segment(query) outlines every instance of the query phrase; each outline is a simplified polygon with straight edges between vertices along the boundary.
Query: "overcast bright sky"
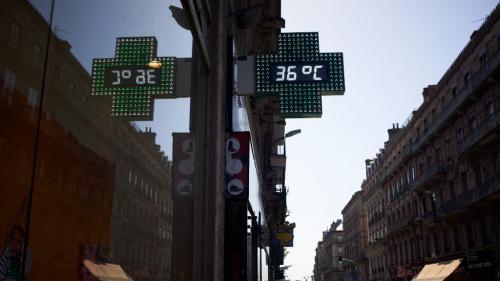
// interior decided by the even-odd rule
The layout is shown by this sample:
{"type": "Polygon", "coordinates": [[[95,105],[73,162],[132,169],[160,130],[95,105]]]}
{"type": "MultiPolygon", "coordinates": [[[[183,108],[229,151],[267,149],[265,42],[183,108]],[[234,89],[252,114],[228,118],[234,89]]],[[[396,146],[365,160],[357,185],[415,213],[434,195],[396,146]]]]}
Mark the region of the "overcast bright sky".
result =
{"type": "MultiPolygon", "coordinates": [[[[284,263],[292,265],[287,274],[291,280],[304,280],[304,276],[312,276],[316,245],[331,222],[340,218],[342,209],[365,177],[364,159],[374,157],[387,139],[387,129],[394,123],[403,123],[413,109],[418,107],[422,100],[421,93],[423,88],[438,81],[468,41],[470,35],[497,4],[496,0],[376,0],[282,0],[282,15],[286,21],[285,32],[308,31],[319,31],[321,52],[344,52],[346,87],[345,96],[323,97],[323,117],[319,119],[288,119],[287,130],[302,129],[302,134],[287,139],[287,185],[290,190],[288,201],[292,221],[296,222],[294,245],[284,263]]],[[[119,36],[156,36],[158,40],[158,56],[191,56],[191,34],[176,25],[167,7],[171,4],[180,5],[177,0],[164,1],[94,0],[85,1],[67,0],[56,2],[55,23],[58,35],[72,43],[72,51],[86,68],[90,68],[92,57],[114,57],[115,38],[119,36]]],[[[155,121],[141,124],[151,126],[158,134],[157,140],[171,156],[171,132],[188,131],[188,99],[173,100],[156,100],[155,105],[155,121]]],[[[48,0],[32,0],[46,13],[48,0]]]]}

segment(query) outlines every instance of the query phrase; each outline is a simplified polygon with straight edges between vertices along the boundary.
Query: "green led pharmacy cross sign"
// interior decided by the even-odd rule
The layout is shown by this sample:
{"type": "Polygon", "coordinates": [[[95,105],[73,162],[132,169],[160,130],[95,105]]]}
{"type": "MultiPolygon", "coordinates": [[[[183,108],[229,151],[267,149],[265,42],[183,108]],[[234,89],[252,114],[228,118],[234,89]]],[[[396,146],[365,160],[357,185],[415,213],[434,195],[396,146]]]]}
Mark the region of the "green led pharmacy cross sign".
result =
{"type": "Polygon", "coordinates": [[[152,120],[153,114],[154,98],[174,98],[174,81],[175,57],[156,57],[157,45],[156,37],[123,37],[116,40],[115,58],[94,59],[92,69],[92,76],[91,95],[98,96],[112,96],[112,100],[111,115],[117,117],[129,120],[152,120]]]}
{"type": "Polygon", "coordinates": [[[257,96],[267,96],[280,95],[281,115],[286,118],[321,117],[322,111],[321,95],[342,95],[345,90],[344,82],[343,59],[342,53],[319,53],[318,33],[280,33],[278,39],[278,54],[261,54],[256,57],[256,90],[257,96]]]}

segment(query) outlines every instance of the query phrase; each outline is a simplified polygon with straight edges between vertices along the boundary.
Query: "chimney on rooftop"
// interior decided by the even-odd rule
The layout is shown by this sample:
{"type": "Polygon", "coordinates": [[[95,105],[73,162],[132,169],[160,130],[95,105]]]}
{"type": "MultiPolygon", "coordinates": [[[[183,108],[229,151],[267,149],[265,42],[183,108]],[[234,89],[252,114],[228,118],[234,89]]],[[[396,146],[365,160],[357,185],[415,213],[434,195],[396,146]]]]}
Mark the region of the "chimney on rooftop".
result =
{"type": "Polygon", "coordinates": [[[391,140],[394,135],[396,135],[396,134],[399,130],[399,124],[397,123],[393,123],[392,126],[392,127],[393,128],[389,129],[388,130],[389,141],[391,140]]]}
{"type": "Polygon", "coordinates": [[[153,145],[156,145],[156,133],[152,131],[151,127],[146,127],[144,132],[141,132],[142,136],[147,140],[148,140],[149,143],[153,145]]]}

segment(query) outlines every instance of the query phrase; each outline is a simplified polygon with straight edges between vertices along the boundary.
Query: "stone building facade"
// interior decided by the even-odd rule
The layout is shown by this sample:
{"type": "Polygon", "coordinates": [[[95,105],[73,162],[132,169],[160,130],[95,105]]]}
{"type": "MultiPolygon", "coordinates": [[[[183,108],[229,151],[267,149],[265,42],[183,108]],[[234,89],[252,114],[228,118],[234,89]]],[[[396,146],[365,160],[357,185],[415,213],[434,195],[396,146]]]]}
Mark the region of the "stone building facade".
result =
{"type": "Polygon", "coordinates": [[[315,261],[313,273],[314,273],[314,280],[319,281],[340,281],[345,280],[345,273],[342,264],[338,262],[343,256],[345,252],[344,249],[344,230],[338,230],[342,220],[338,220],[332,223],[329,229],[323,232],[323,239],[318,244],[316,251],[315,261]]]}
{"type": "Polygon", "coordinates": [[[368,260],[366,255],[368,228],[366,216],[367,214],[365,208],[366,208],[365,199],[362,191],[358,191],[353,195],[351,199],[342,211],[343,217],[344,247],[343,264],[346,273],[345,276],[347,281],[356,280],[368,280],[368,260]]]}
{"type": "Polygon", "coordinates": [[[388,130],[389,138],[375,158],[366,161],[367,176],[362,186],[368,223],[368,246],[366,250],[370,269],[370,280],[410,280],[427,264],[456,259],[461,259],[460,267],[446,280],[497,280],[500,275],[500,208],[500,140],[498,136],[500,125],[499,63],[500,59],[500,9],[498,5],[480,28],[472,34],[469,42],[436,85],[430,85],[423,90],[423,103],[414,111],[403,125],[395,124],[388,130]]]}
{"type": "Polygon", "coordinates": [[[378,154],[376,159],[366,161],[367,168],[366,170],[367,178],[362,185],[362,189],[364,192],[366,213],[368,224],[368,234],[367,241],[368,245],[366,251],[369,262],[369,280],[386,280],[387,275],[385,264],[387,249],[385,239],[387,229],[386,222],[386,194],[382,189],[378,179],[379,175],[378,166],[381,162],[380,158],[381,154],[378,154]]]}

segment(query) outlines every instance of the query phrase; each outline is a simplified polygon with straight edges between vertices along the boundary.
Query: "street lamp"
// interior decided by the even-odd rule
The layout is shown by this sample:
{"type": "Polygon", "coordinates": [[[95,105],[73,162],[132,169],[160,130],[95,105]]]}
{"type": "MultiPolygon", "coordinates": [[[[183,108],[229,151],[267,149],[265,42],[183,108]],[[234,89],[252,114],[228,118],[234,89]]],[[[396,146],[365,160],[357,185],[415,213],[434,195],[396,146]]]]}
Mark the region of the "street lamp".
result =
{"type": "MultiPolygon", "coordinates": [[[[285,138],[288,138],[296,135],[301,133],[301,129],[296,129],[285,133],[285,135],[284,136],[280,138],[273,141],[272,146],[273,153],[276,155],[278,155],[286,157],[286,145],[285,138]],[[279,151],[278,153],[278,146],[275,145],[279,143],[280,142],[283,141],[282,147],[283,147],[282,155],[279,151]]],[[[282,187],[283,188],[285,188],[285,184],[284,186],[285,180],[285,173],[286,169],[287,168],[283,167],[282,187]]]]}
{"type": "Polygon", "coordinates": [[[298,129],[290,131],[285,134],[284,138],[292,137],[293,136],[301,133],[301,129],[298,129]]]}
{"type": "Polygon", "coordinates": [[[286,138],[288,138],[296,135],[301,133],[301,129],[297,129],[290,131],[286,133],[283,137],[280,138],[275,140],[273,143],[273,145],[285,139],[286,138]]]}

